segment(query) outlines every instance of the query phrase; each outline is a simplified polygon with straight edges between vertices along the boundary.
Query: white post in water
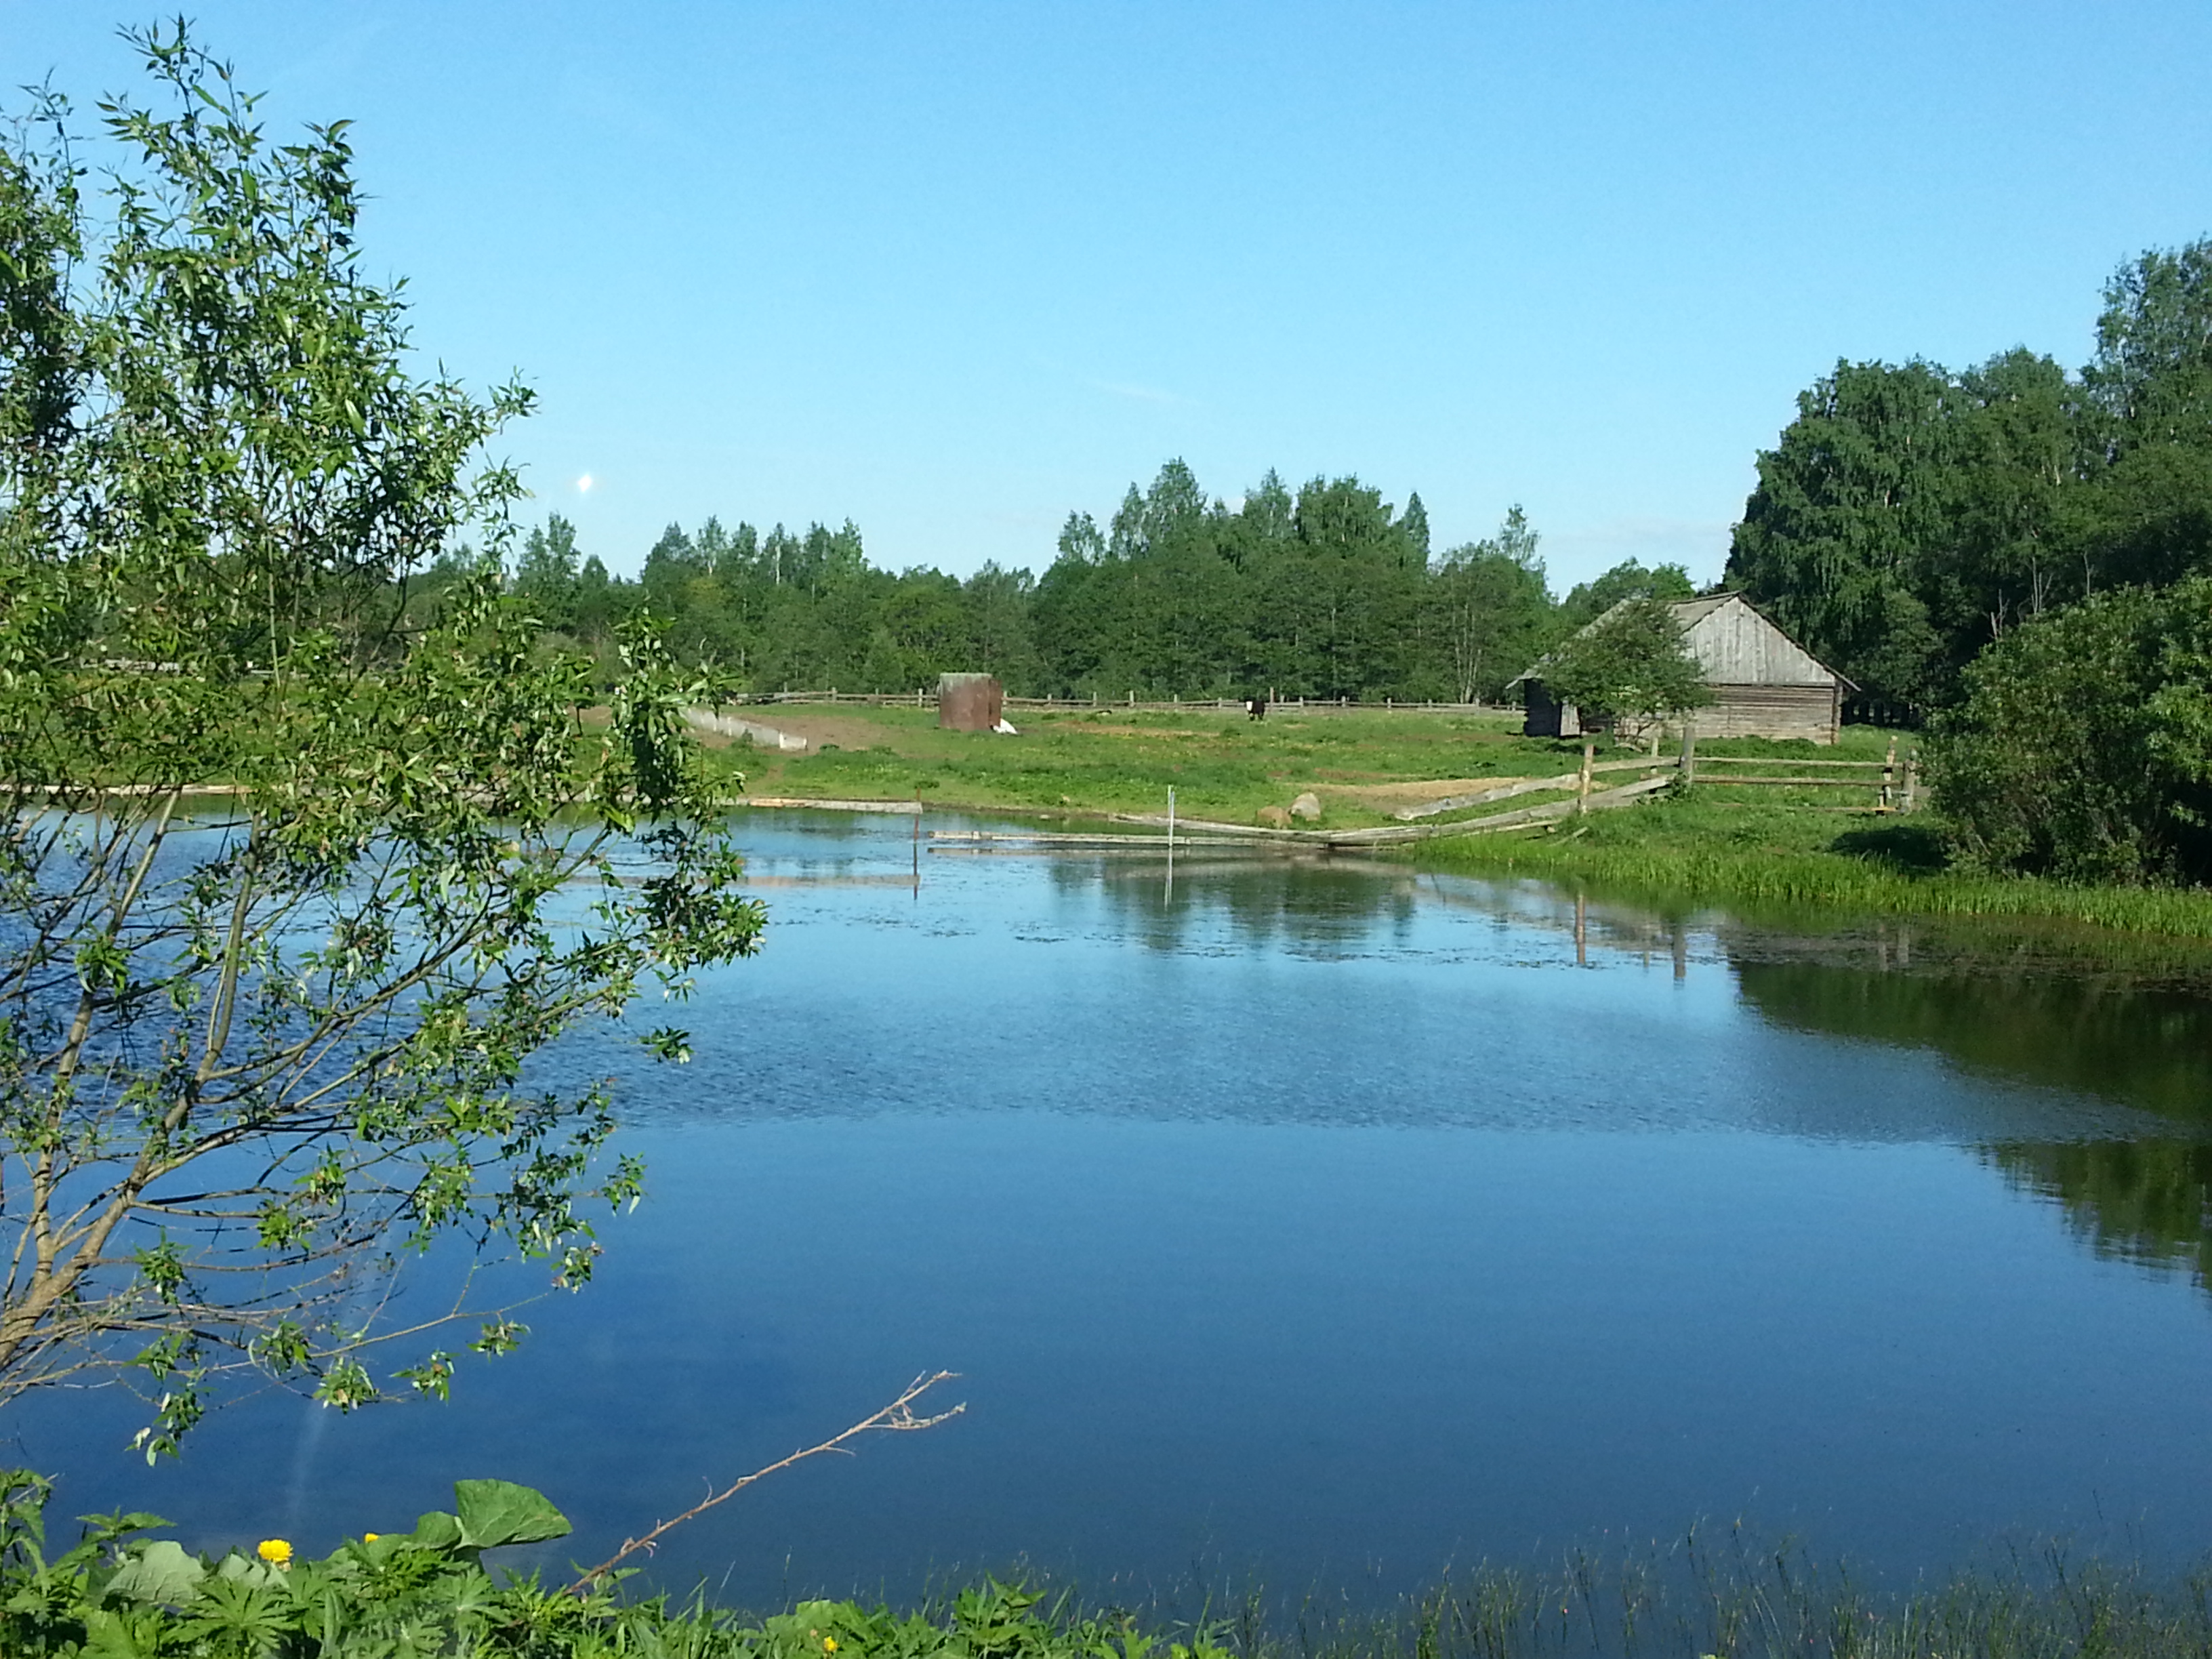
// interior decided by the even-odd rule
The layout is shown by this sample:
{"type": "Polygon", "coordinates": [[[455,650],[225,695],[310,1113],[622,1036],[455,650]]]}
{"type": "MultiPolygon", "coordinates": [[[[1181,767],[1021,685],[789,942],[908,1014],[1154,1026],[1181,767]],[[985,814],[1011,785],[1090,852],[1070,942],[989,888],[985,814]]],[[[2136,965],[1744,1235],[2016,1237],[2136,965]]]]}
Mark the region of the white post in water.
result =
{"type": "Polygon", "coordinates": [[[1169,807],[1165,878],[1164,893],[1165,902],[1171,904],[1173,896],[1174,856],[1175,790],[1170,786],[1168,791],[1169,807]]]}

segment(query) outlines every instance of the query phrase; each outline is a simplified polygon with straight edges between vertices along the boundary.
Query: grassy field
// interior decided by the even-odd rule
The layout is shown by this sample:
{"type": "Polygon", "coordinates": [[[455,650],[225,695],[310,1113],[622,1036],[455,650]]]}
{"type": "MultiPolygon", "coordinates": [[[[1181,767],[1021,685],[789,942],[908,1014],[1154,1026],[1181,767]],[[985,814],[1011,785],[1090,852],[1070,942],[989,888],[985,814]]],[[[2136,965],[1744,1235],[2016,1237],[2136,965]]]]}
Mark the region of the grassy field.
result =
{"type": "Polygon", "coordinates": [[[933,709],[841,706],[834,709],[783,707],[761,712],[763,720],[820,744],[804,756],[740,746],[729,753],[755,795],[910,799],[918,793],[933,805],[1027,812],[1161,811],[1172,786],[1182,813],[1251,824],[1264,806],[1286,807],[1303,790],[1322,794],[1331,826],[1387,823],[1379,787],[1425,779],[1519,776],[1570,766],[1569,745],[1530,743],[1516,736],[1507,716],[1279,713],[1255,723],[1239,713],[1158,713],[1123,710],[1019,715],[1019,736],[939,731],[933,709]]]}
{"type": "MultiPolygon", "coordinates": [[[[1580,742],[1523,738],[1515,711],[1455,714],[1279,709],[1257,723],[1236,712],[1084,711],[1020,715],[1018,736],[939,731],[933,708],[786,706],[758,712],[763,720],[818,744],[802,755],[738,744],[721,751],[753,796],[926,800],[934,805],[1048,814],[1161,811],[1172,786],[1182,815],[1247,824],[1310,790],[1322,801],[1324,826],[1342,829],[1387,823],[1390,809],[1468,787],[1561,775],[1580,764],[1580,742]]],[[[1879,759],[1889,734],[1852,727],[1844,747],[1821,756],[1879,759]]],[[[1701,752],[1814,756],[1809,744],[1703,744],[1701,752]]],[[[1835,800],[1808,799],[1807,806],[1833,806],[1835,800]]],[[[1633,751],[1601,750],[1601,759],[1633,751]]]]}
{"type": "MultiPolygon", "coordinates": [[[[933,709],[842,705],[763,709],[760,717],[817,745],[802,754],[727,744],[715,753],[757,798],[923,799],[932,806],[1075,821],[1119,812],[1161,812],[1172,786],[1180,817],[1249,825],[1309,790],[1323,802],[1325,828],[1352,829],[1389,823],[1393,808],[1504,781],[1560,775],[1579,765],[1580,743],[1522,738],[1517,714],[1278,710],[1257,723],[1236,712],[1075,711],[1020,716],[1018,736],[939,731],[933,709]]],[[[1686,794],[1547,826],[1420,843],[1401,854],[1435,869],[1532,876],[1668,902],[2043,919],[2188,939],[2212,938],[2212,894],[2068,885],[1968,874],[1948,868],[1940,820],[1931,813],[1876,816],[1871,790],[1730,787],[1712,769],[1686,794]]],[[[1764,757],[1778,773],[1792,760],[1881,759],[1893,741],[1903,756],[1917,739],[1872,727],[1847,727],[1838,748],[1750,740],[1700,743],[1700,756],[1764,757]]],[[[1539,793],[1507,805],[1561,798],[1539,793]]],[[[1601,747],[1601,759],[1632,752],[1601,747]]]]}

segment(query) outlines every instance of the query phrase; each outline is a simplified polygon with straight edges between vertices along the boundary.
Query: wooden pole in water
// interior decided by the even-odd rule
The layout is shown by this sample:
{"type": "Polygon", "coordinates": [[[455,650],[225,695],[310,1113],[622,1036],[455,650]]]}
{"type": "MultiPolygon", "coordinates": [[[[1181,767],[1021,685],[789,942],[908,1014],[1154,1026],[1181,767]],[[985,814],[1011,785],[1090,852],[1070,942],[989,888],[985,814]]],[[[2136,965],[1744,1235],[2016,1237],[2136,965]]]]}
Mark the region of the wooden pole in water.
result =
{"type": "Polygon", "coordinates": [[[1168,789],[1167,835],[1168,848],[1171,855],[1174,840],[1176,815],[1176,792],[1171,785],[1168,789]]]}
{"type": "Polygon", "coordinates": [[[1588,799],[1591,792],[1595,745],[1593,741],[1585,741],[1578,784],[1577,816],[1583,815],[1588,812],[1588,799]]]}

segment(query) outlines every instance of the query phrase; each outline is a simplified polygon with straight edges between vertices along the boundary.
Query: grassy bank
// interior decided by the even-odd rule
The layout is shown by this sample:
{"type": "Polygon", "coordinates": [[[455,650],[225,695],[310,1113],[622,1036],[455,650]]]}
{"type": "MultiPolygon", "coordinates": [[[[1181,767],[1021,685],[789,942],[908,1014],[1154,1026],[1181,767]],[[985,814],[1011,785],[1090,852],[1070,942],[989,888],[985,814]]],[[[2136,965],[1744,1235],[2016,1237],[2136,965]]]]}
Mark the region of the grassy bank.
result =
{"type": "Polygon", "coordinates": [[[1909,819],[1833,815],[1790,800],[1734,799],[1724,787],[1699,785],[1684,796],[1530,833],[1453,839],[1421,845],[1415,854],[1425,867],[1480,874],[1530,876],[1662,902],[1731,906],[1801,907],[1932,916],[2039,918],[2181,938],[2212,938],[2212,893],[2135,888],[2078,887],[2034,879],[1976,876],[1948,868],[1939,825],[1924,816],[1909,819]]]}

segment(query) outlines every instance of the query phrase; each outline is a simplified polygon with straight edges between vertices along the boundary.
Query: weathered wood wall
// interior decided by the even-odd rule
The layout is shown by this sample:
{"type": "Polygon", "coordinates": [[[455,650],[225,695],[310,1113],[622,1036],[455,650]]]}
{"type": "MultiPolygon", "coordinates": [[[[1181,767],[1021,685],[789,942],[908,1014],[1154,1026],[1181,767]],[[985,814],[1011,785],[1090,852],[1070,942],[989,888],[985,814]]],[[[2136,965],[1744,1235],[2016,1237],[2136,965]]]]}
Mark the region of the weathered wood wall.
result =
{"type": "Polygon", "coordinates": [[[1715,684],[1715,704],[1696,712],[1695,723],[1698,735],[1715,738],[1742,736],[1807,739],[1825,744],[1835,741],[1840,714],[1839,689],[1832,680],[1823,685],[1785,684],[1715,684]]]}
{"type": "Polygon", "coordinates": [[[1831,687],[1837,678],[1739,596],[1728,595],[1679,604],[1671,607],[1685,629],[1685,646],[1713,685],[1831,687]]]}

